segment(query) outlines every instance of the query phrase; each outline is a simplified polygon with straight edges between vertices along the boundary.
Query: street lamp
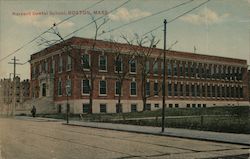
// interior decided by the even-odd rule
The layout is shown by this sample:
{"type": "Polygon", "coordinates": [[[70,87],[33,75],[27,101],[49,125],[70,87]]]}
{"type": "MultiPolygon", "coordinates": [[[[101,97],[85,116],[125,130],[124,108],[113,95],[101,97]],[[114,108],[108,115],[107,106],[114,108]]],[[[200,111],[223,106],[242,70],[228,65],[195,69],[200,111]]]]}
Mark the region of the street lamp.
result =
{"type": "Polygon", "coordinates": [[[69,124],[69,111],[70,107],[69,106],[68,99],[70,88],[70,86],[68,82],[66,85],[66,91],[67,99],[66,112],[66,116],[67,124],[69,124]]]}

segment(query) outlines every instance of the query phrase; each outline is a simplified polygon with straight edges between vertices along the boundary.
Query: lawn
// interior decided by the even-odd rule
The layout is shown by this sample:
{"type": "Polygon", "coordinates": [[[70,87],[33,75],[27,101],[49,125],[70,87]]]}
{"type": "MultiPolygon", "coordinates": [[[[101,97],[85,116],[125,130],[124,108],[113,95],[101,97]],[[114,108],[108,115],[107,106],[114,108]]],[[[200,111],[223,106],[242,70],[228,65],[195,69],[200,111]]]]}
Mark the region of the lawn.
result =
{"type": "MultiPolygon", "coordinates": [[[[192,129],[214,131],[220,132],[224,132],[241,133],[250,134],[250,106],[235,106],[233,107],[226,106],[222,107],[218,107],[198,108],[166,108],[166,118],[165,127],[192,129]]],[[[109,122],[114,123],[129,124],[147,126],[161,126],[161,108],[160,110],[129,113],[101,114],[84,114],[81,119],[79,114],[70,115],[70,120],[96,121],[97,122],[109,122]]],[[[65,118],[65,114],[57,114],[53,115],[42,115],[46,117],[59,118],[65,118]]]]}

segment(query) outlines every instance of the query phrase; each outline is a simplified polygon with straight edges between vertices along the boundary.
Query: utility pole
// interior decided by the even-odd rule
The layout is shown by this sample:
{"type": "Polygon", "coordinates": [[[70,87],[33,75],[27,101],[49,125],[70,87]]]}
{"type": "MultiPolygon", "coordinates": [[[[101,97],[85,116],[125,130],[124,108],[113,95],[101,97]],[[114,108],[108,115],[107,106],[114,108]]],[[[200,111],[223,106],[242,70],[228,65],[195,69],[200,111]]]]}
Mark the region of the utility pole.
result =
{"type": "Polygon", "coordinates": [[[164,132],[165,126],[165,111],[166,107],[165,100],[166,93],[164,92],[166,92],[165,87],[166,89],[165,85],[166,87],[165,81],[166,83],[165,79],[166,81],[166,29],[167,21],[165,18],[164,23],[164,54],[163,69],[163,74],[162,89],[162,97],[163,95],[162,104],[162,133],[164,132]]]}
{"type": "MultiPolygon", "coordinates": [[[[20,60],[18,59],[16,59],[15,55],[13,59],[10,59],[14,61],[15,62],[10,62],[7,64],[12,64],[14,65],[14,69],[13,76],[14,74],[13,81],[13,88],[14,86],[13,91],[13,96],[12,100],[13,104],[12,102],[13,105],[11,111],[12,116],[15,116],[16,100],[16,81],[17,83],[16,76],[16,65],[22,65],[22,63],[18,63],[16,62],[20,60]]],[[[11,78],[10,81],[11,83],[11,78]]]]}
{"type": "Polygon", "coordinates": [[[16,62],[20,60],[15,58],[17,57],[14,56],[14,59],[10,59],[14,61],[13,63],[11,62],[7,63],[9,64],[13,64],[14,66],[14,75],[13,80],[16,76],[16,65],[22,65],[22,63],[18,63],[16,62]]]}

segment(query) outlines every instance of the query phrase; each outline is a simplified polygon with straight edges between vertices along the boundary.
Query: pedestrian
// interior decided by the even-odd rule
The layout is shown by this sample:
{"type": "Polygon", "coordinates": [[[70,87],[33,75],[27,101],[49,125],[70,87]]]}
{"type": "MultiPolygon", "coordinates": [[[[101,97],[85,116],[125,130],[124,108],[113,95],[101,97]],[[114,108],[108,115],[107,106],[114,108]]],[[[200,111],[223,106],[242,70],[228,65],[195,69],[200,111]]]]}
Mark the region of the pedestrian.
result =
{"type": "Polygon", "coordinates": [[[33,117],[35,117],[36,113],[36,107],[34,105],[31,111],[33,117]]]}

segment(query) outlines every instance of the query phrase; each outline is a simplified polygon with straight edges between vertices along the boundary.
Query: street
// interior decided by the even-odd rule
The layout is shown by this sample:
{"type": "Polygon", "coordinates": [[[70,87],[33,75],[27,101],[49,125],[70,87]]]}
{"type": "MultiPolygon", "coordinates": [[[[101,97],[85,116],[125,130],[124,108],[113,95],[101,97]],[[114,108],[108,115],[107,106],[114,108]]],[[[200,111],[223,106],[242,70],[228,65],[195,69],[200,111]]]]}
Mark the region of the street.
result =
{"type": "Polygon", "coordinates": [[[0,159],[93,159],[103,158],[108,159],[123,159],[128,158],[132,159],[147,158],[159,159],[162,158],[219,158],[243,158],[248,159],[250,151],[250,147],[239,145],[186,139],[182,138],[167,137],[141,134],[115,131],[91,128],[72,126],[64,125],[59,121],[51,121],[32,119],[20,119],[0,118],[0,159]]]}

